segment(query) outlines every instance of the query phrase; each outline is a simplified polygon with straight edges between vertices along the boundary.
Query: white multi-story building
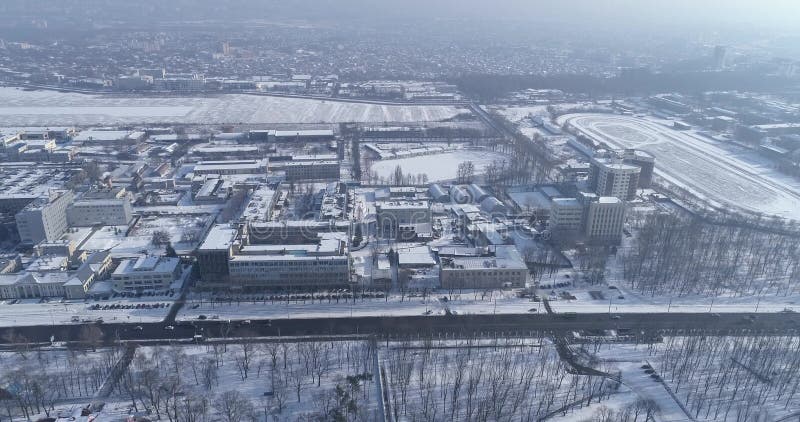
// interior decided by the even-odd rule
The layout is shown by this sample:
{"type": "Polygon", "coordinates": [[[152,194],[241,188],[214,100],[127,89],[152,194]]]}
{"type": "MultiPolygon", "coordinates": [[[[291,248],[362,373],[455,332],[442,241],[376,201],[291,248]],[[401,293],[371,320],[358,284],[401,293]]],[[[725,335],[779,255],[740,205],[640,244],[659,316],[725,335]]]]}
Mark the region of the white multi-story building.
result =
{"type": "Polygon", "coordinates": [[[116,291],[156,291],[169,289],[171,284],[181,276],[181,266],[179,258],[152,256],[144,256],[134,259],[124,259],[112,274],[113,288],[116,291]]]}
{"type": "Polygon", "coordinates": [[[284,245],[250,245],[241,247],[237,254],[231,257],[228,263],[230,280],[237,288],[248,289],[279,288],[304,289],[343,287],[349,283],[350,271],[350,261],[347,251],[347,235],[343,233],[322,233],[318,244],[284,245]]]}
{"type": "Polygon", "coordinates": [[[574,198],[554,198],[551,203],[549,226],[550,230],[560,232],[577,232],[581,229],[583,221],[584,206],[580,201],[574,198]]]}
{"type": "Polygon", "coordinates": [[[585,227],[585,234],[589,241],[594,242],[617,244],[621,241],[623,231],[625,216],[625,203],[617,197],[600,197],[588,204],[585,227]]]}
{"type": "Polygon", "coordinates": [[[274,167],[277,169],[283,169],[286,175],[286,181],[322,180],[339,180],[340,176],[340,165],[339,161],[333,160],[315,160],[313,161],[290,161],[274,167]]]}
{"type": "Polygon", "coordinates": [[[623,160],[615,158],[596,157],[591,160],[591,164],[589,178],[589,187],[599,196],[607,197],[612,196],[624,200],[631,200],[635,198],[637,188],[639,187],[639,177],[642,169],[639,166],[623,162],[623,160]]]}
{"type": "Polygon", "coordinates": [[[74,198],[72,191],[60,191],[50,194],[48,198],[40,198],[32,202],[15,215],[16,223],[22,244],[33,245],[43,241],[52,242],[61,237],[66,231],[68,227],[66,213],[68,207],[72,202],[74,198]]]}
{"type": "Polygon", "coordinates": [[[120,199],[82,200],[74,202],[67,210],[67,220],[70,227],[84,227],[98,225],[126,225],[132,220],[132,207],[130,201],[126,198],[120,199]]]}

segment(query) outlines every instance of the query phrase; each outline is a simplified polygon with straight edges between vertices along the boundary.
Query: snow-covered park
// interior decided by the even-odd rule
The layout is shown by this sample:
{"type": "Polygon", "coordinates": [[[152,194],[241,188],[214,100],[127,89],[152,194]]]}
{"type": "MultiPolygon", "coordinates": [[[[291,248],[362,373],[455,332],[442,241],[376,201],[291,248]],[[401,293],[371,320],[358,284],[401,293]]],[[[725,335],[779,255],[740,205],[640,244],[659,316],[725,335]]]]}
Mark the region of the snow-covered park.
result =
{"type": "Polygon", "coordinates": [[[780,174],[752,154],[731,151],[726,145],[717,144],[694,133],[674,130],[658,122],[627,116],[604,114],[573,114],[563,116],[558,119],[559,126],[565,124],[597,141],[615,148],[636,148],[656,156],[655,172],[668,182],[684,189],[716,206],[743,210],[747,212],[800,220],[800,183],[780,174]]]}
{"type": "Polygon", "coordinates": [[[496,160],[510,160],[504,154],[483,150],[463,150],[448,153],[428,155],[400,159],[380,160],[372,164],[371,171],[375,172],[379,178],[389,179],[399,165],[404,174],[409,175],[427,174],[429,181],[444,181],[456,179],[459,165],[464,162],[471,161],[475,164],[475,175],[483,174],[487,166],[496,160]]]}
{"type": "Polygon", "coordinates": [[[469,111],[452,106],[389,105],[341,102],[337,101],[236,94],[196,97],[156,97],[69,93],[45,90],[30,91],[14,88],[2,87],[0,91],[0,118],[6,126],[22,126],[164,124],[240,124],[303,123],[307,124],[351,122],[411,122],[445,120],[469,111]]]}

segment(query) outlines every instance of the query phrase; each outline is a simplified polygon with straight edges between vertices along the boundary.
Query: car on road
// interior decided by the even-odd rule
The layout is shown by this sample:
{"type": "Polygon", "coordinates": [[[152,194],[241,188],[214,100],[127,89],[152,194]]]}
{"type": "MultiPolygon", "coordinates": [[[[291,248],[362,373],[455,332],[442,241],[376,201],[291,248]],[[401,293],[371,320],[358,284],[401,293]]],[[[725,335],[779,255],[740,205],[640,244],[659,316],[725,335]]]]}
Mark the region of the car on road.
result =
{"type": "Polygon", "coordinates": [[[616,320],[622,319],[621,318],[621,316],[619,315],[614,315],[610,318],[616,320]]]}
{"type": "Polygon", "coordinates": [[[135,326],[134,329],[134,331],[143,331],[143,327],[141,326],[135,326]]]}
{"type": "Polygon", "coordinates": [[[164,327],[164,330],[172,331],[176,328],[174,326],[170,325],[164,327]]]}

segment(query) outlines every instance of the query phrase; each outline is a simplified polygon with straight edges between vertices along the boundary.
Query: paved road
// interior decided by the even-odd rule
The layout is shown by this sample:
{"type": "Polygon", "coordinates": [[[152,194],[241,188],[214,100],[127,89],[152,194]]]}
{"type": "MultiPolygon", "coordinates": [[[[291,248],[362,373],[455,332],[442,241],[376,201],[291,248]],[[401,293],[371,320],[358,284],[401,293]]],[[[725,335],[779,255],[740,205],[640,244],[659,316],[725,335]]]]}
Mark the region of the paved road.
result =
{"type": "MultiPolygon", "coordinates": [[[[379,317],[289,319],[238,321],[196,321],[189,323],[99,324],[105,340],[191,339],[197,333],[209,338],[264,336],[310,336],[371,334],[394,337],[456,335],[562,335],[582,330],[627,329],[632,334],[656,335],[666,332],[676,334],[742,335],[751,332],[765,332],[779,334],[800,334],[800,314],[788,313],[762,314],[688,314],[620,314],[618,319],[603,314],[553,315],[486,315],[379,317]]],[[[63,326],[41,326],[0,329],[0,344],[7,344],[9,340],[23,335],[28,342],[47,342],[53,335],[56,341],[76,341],[85,338],[85,325],[78,324],[63,326]]]]}

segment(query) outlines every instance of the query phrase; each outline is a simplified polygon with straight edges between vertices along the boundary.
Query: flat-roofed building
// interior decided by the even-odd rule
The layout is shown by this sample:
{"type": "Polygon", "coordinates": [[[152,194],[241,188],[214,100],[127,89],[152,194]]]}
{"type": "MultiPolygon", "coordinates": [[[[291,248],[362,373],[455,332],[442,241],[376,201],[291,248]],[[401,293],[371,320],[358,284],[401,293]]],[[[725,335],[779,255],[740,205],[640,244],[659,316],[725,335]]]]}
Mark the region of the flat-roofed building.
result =
{"type": "Polygon", "coordinates": [[[265,158],[266,159],[252,160],[208,161],[203,161],[199,162],[194,166],[193,171],[195,175],[236,175],[243,174],[266,175],[269,167],[269,160],[265,158]]]}
{"type": "Polygon", "coordinates": [[[304,220],[274,221],[259,222],[250,222],[246,226],[248,238],[250,244],[296,244],[313,243],[318,241],[320,235],[324,233],[339,232],[348,232],[350,224],[348,221],[337,221],[333,220],[325,221],[304,220]]]}
{"type": "Polygon", "coordinates": [[[582,226],[583,220],[584,206],[580,201],[574,198],[553,198],[551,204],[549,224],[550,231],[561,233],[568,232],[579,232],[582,226]]]}
{"type": "Polygon", "coordinates": [[[112,274],[113,288],[116,291],[159,291],[168,290],[171,284],[180,277],[181,271],[180,258],[152,256],[142,256],[135,259],[127,259],[122,261],[112,274]]]}
{"type": "Polygon", "coordinates": [[[320,130],[276,130],[274,135],[277,142],[328,142],[335,139],[335,135],[333,130],[327,130],[324,129],[320,130]]]}
{"type": "Polygon", "coordinates": [[[120,199],[98,199],[80,200],[75,202],[67,208],[67,220],[70,227],[86,227],[98,225],[102,225],[121,226],[130,223],[133,217],[133,211],[130,201],[126,198],[120,199]]]}
{"type": "Polygon", "coordinates": [[[247,290],[270,289],[309,289],[343,287],[348,285],[350,278],[350,262],[347,246],[347,235],[343,233],[326,233],[320,235],[319,241],[314,244],[288,245],[253,245],[243,246],[237,254],[229,260],[230,280],[233,287],[247,290]]]}
{"type": "Polygon", "coordinates": [[[286,181],[329,180],[339,180],[340,176],[340,163],[336,160],[314,160],[310,161],[290,161],[275,166],[275,170],[284,170],[286,177],[286,181]]]}
{"type": "Polygon", "coordinates": [[[489,247],[488,252],[482,256],[451,257],[441,258],[440,267],[440,277],[441,287],[447,289],[492,289],[508,287],[525,287],[528,274],[528,269],[522,257],[514,245],[499,245],[489,247]]]}
{"type": "Polygon", "coordinates": [[[599,197],[588,204],[585,227],[585,235],[590,242],[597,243],[620,244],[624,226],[626,208],[624,202],[618,198],[614,197],[599,197]]]}
{"type": "Polygon", "coordinates": [[[219,224],[212,227],[202,244],[198,247],[196,255],[199,268],[200,275],[204,283],[210,285],[225,285],[228,279],[229,271],[228,263],[230,259],[239,246],[239,230],[234,226],[226,224],[219,224]]]}
{"type": "Polygon", "coordinates": [[[596,157],[591,160],[591,164],[589,178],[589,188],[600,196],[613,196],[627,201],[635,198],[637,189],[639,188],[639,177],[641,170],[639,166],[628,164],[617,158],[596,157]]]}

